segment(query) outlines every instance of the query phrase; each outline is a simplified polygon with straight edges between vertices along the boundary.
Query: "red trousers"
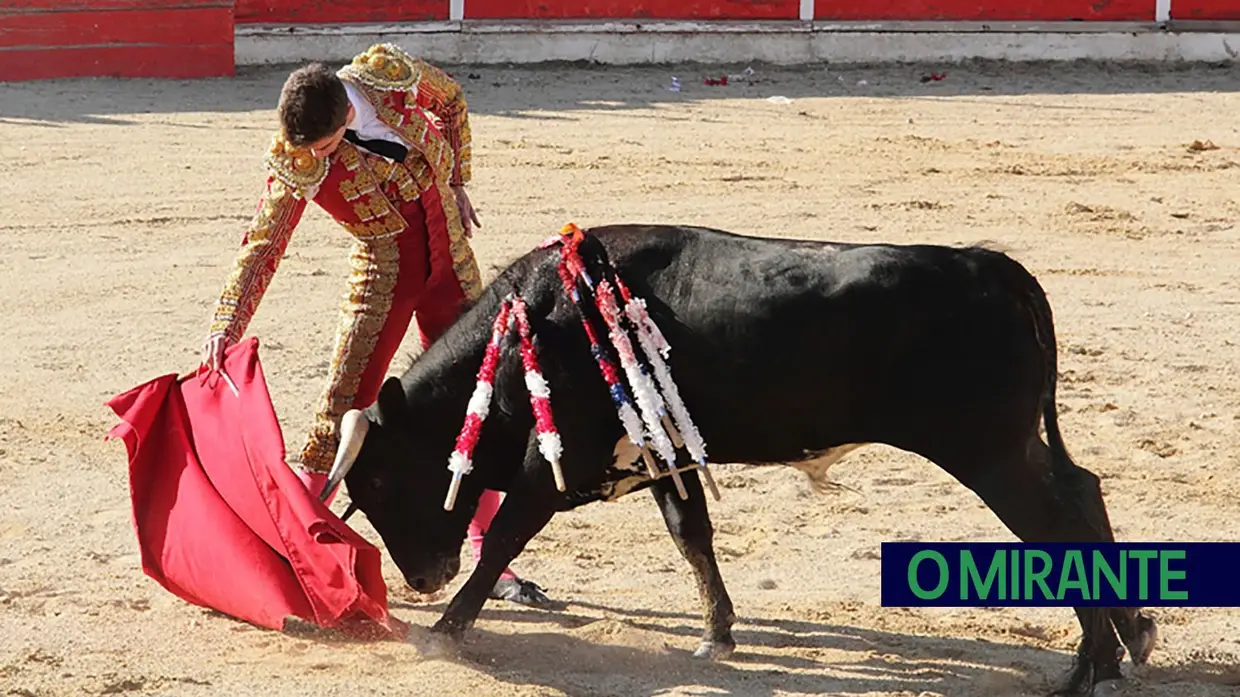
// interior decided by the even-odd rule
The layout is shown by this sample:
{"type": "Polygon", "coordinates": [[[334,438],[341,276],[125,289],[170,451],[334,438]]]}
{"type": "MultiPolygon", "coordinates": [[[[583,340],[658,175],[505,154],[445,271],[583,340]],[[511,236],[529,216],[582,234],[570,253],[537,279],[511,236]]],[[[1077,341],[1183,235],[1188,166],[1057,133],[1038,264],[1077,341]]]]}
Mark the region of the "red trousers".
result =
{"type": "MultiPolygon", "coordinates": [[[[402,205],[401,212],[410,227],[396,238],[399,255],[398,273],[392,295],[392,301],[360,380],[351,408],[363,409],[375,401],[391,363],[415,315],[423,349],[440,336],[459,317],[461,305],[465,298],[459,283],[451,271],[451,258],[447,259],[447,273],[432,285],[430,275],[432,256],[431,232],[427,229],[425,212],[421,202],[415,201],[402,205]]],[[[447,246],[446,232],[441,232],[443,246],[447,246]]]]}
{"type": "Polygon", "coordinates": [[[454,201],[440,203],[438,189],[432,187],[418,200],[401,204],[401,211],[408,227],[393,237],[356,242],[349,257],[352,269],[341,309],[341,318],[328,378],[316,410],[315,421],[301,454],[302,467],[311,472],[327,473],[335,456],[338,423],[346,410],[366,408],[376,400],[391,363],[415,315],[424,349],[458,318],[465,296],[453,268],[449,236],[444,220],[443,206],[455,206],[454,201]]]}
{"type": "MultiPolygon", "coordinates": [[[[424,350],[459,318],[465,295],[453,270],[448,231],[433,209],[440,206],[455,206],[455,201],[440,202],[438,191],[433,187],[418,201],[403,203],[400,211],[409,227],[389,242],[368,248],[355,247],[349,295],[345,302],[336,353],[315,426],[303,452],[303,466],[313,472],[326,472],[334,455],[337,438],[334,431],[345,409],[362,409],[375,402],[392,361],[415,315],[424,350]]],[[[480,557],[482,540],[501,502],[498,492],[486,490],[468,530],[475,558],[480,557]]],[[[510,570],[505,570],[503,578],[516,577],[510,570]]]]}

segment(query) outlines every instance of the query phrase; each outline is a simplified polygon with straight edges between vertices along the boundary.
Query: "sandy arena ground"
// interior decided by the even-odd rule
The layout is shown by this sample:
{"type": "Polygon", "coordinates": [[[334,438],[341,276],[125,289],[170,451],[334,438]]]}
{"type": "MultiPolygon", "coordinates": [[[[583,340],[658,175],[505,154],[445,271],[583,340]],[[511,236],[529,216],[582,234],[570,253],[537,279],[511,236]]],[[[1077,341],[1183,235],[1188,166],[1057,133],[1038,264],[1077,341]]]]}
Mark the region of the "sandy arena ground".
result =
{"type": "MultiPolygon", "coordinates": [[[[798,472],[717,466],[724,500],[711,504],[723,572],[740,616],[735,657],[714,666],[689,661],[701,627],[696,589],[651,499],[645,494],[559,516],[513,566],[570,605],[555,613],[490,602],[458,661],[426,660],[411,643],[340,643],[263,631],[179,601],[141,574],[130,518],[124,445],[102,439],[115,420],[104,400],[157,375],[194,368],[208,316],[262,185],[261,155],[274,126],[274,100],[287,69],[266,69],[219,81],[77,81],[0,85],[0,280],[6,360],[0,374],[0,695],[141,694],[196,695],[942,695],[983,697],[1036,694],[1065,667],[1080,634],[1071,610],[898,610],[879,607],[879,543],[891,539],[1012,540],[973,495],[924,460],[877,446],[854,454],[832,472],[849,489],[818,498],[798,472]]],[[[743,66],[626,69],[453,67],[472,100],[476,160],[473,194],[485,227],[474,238],[486,275],[570,220],[584,225],[631,221],[695,223],[747,233],[860,241],[962,243],[991,239],[1007,248],[1042,280],[1054,306],[1061,351],[1060,405],[1066,439],[1079,463],[1101,474],[1112,519],[1122,540],[1235,540],[1240,532],[1240,318],[1239,93],[1234,68],[1003,67],[982,65],[786,70],[757,66],[749,81],[705,87],[702,77],[741,72],[743,66]],[[949,73],[944,81],[921,82],[932,70],[949,73]],[[664,89],[677,74],[684,91],[664,89]]],[[[312,206],[252,326],[290,448],[300,447],[325,370],[346,266],[347,236],[312,206]]],[[[1154,609],[1164,640],[1147,668],[1129,673],[1123,694],[1174,697],[1234,696],[1240,681],[1240,609],[1154,609]]],[[[434,622],[447,600],[415,598],[385,561],[395,614],[423,628],[434,622]]],[[[363,515],[357,529],[378,543],[363,515]]]]}

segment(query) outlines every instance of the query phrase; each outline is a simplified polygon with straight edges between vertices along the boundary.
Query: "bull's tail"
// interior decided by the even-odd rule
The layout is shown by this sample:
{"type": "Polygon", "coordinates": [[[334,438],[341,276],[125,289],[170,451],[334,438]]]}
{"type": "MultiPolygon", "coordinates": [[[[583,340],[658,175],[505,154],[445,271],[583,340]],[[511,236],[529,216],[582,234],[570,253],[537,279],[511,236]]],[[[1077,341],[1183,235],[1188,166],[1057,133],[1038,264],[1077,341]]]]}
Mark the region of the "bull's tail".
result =
{"type": "Polygon", "coordinates": [[[1042,286],[1031,273],[1016,261],[1008,257],[1018,277],[1019,295],[1031,316],[1036,339],[1042,351],[1044,362],[1044,378],[1042,398],[1042,417],[1048,445],[1051,451],[1053,463],[1056,468],[1074,465],[1065,445],[1057,419],[1057,403],[1058,355],[1052,308],[1042,286]]]}

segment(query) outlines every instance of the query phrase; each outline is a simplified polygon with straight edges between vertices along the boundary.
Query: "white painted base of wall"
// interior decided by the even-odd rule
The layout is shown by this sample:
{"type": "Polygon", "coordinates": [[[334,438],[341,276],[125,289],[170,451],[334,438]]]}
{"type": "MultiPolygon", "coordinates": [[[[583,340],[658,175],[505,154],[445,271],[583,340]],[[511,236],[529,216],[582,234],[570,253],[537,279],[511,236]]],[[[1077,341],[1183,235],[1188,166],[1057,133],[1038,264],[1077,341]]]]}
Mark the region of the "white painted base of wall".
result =
{"type": "Polygon", "coordinates": [[[1111,61],[1240,62],[1240,26],[1213,24],[1200,30],[1170,31],[1154,23],[816,23],[794,22],[666,22],[644,23],[620,22],[446,22],[395,24],[277,25],[238,25],[235,48],[237,65],[287,64],[316,60],[343,62],[377,42],[392,42],[432,62],[489,64],[558,61],[592,61],[604,64],[715,63],[761,62],[780,65],[820,63],[951,62],[973,59],[1024,61],[1106,60],[1111,61]]]}

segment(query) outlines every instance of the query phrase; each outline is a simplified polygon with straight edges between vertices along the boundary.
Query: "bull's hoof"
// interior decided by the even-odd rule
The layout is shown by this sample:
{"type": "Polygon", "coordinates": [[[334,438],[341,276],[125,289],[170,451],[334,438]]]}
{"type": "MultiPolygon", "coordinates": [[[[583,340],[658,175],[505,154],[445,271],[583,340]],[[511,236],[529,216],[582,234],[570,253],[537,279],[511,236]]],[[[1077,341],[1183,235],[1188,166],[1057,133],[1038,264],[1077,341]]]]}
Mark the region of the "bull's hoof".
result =
{"type": "Polygon", "coordinates": [[[1112,690],[1123,678],[1118,662],[1122,659],[1122,648],[1114,662],[1101,666],[1095,665],[1089,656],[1077,654],[1074,658],[1073,665],[1056,689],[1050,693],[1051,697],[1090,697],[1096,694],[1095,689],[1101,687],[1104,693],[1112,690]]]}
{"type": "Polygon", "coordinates": [[[1157,644],[1158,636],[1158,630],[1155,621],[1151,618],[1141,615],[1138,618],[1138,634],[1133,643],[1127,646],[1133,663],[1138,666],[1146,663],[1157,644]]]}
{"type": "Polygon", "coordinates": [[[1074,659],[1073,666],[1055,689],[1049,693],[1051,697],[1088,697],[1094,694],[1095,671],[1091,660],[1086,656],[1077,655],[1074,659]]]}
{"type": "Polygon", "coordinates": [[[703,640],[696,651],[692,654],[693,658],[703,660],[718,660],[727,658],[735,651],[735,643],[721,641],[703,640]]]}
{"type": "Polygon", "coordinates": [[[451,641],[459,644],[463,641],[465,632],[467,628],[459,622],[453,621],[446,617],[441,617],[430,629],[431,634],[451,641]]]}

